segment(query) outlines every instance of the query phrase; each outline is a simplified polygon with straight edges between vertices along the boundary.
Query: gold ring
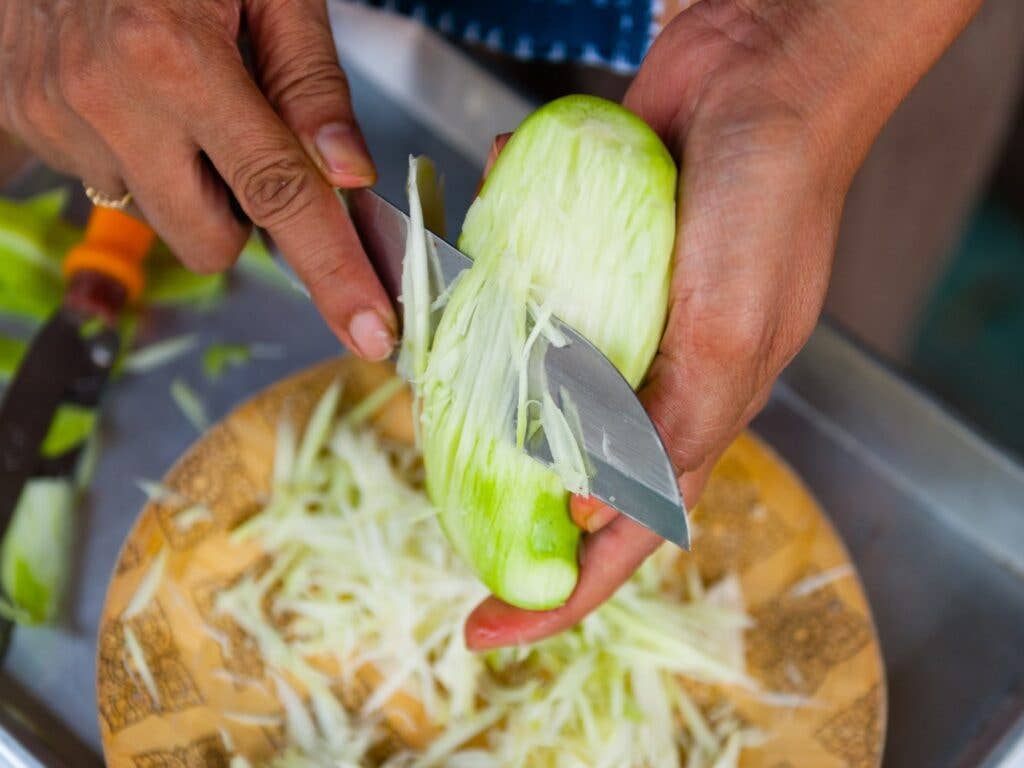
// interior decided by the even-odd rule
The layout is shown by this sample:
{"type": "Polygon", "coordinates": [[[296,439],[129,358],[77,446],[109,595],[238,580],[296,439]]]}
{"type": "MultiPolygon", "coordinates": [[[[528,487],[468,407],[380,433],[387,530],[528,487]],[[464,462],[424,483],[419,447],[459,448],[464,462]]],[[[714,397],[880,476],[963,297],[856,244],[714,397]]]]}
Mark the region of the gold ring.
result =
{"type": "Polygon", "coordinates": [[[119,210],[123,210],[128,207],[132,200],[132,195],[129,191],[118,197],[110,196],[83,182],[83,186],[87,197],[94,206],[119,210]]]}

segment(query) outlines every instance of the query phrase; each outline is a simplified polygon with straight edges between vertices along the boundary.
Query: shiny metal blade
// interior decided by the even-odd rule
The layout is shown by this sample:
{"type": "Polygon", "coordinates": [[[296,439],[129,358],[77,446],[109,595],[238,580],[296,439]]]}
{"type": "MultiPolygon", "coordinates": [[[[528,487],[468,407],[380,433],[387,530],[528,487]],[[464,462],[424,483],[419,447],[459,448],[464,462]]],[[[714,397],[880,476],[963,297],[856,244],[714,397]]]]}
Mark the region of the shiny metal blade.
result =
{"type": "MultiPolygon", "coordinates": [[[[590,493],[665,539],[689,550],[690,540],[686,509],[671,462],[659,434],[629,384],[605,356],[585,338],[565,324],[557,323],[558,329],[569,342],[560,348],[546,343],[534,353],[530,368],[544,367],[542,376],[531,375],[531,385],[539,380],[563,412],[571,406],[578,412],[584,450],[591,466],[590,493]]],[[[547,464],[551,464],[551,454],[543,438],[543,431],[539,431],[536,439],[527,443],[527,453],[547,464]]]]}
{"type": "MultiPolygon", "coordinates": [[[[579,413],[585,450],[594,469],[590,493],[671,542],[688,549],[689,535],[686,511],[668,455],[657,432],[632,389],[608,359],[584,337],[555,318],[553,324],[570,342],[563,347],[546,346],[542,358],[546,383],[556,403],[562,404],[561,391],[565,389],[579,413]]],[[[405,213],[369,189],[348,191],[345,202],[370,260],[390,297],[397,304],[401,291],[401,276],[409,219],[405,213]]],[[[472,264],[470,259],[440,237],[432,235],[445,286],[472,264]]],[[[551,455],[543,438],[526,446],[531,456],[550,465],[551,455]]]]}
{"type": "MultiPolygon", "coordinates": [[[[401,292],[401,278],[409,220],[408,215],[370,189],[355,189],[347,192],[346,199],[348,210],[370,261],[390,298],[397,306],[401,292]]],[[[446,286],[472,264],[472,260],[442,238],[430,233],[437,255],[443,280],[446,286]]]]}

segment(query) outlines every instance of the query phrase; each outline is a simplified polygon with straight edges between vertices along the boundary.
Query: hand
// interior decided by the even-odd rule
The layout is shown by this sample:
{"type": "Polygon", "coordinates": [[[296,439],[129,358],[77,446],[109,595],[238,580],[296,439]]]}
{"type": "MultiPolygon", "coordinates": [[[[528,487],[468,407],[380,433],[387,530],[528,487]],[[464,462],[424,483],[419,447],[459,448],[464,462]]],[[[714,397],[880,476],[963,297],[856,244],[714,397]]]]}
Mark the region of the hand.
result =
{"type": "Polygon", "coordinates": [[[331,329],[356,353],[368,358],[386,358],[394,345],[396,322],[389,302],[365,256],[352,225],[331,188],[372,185],[376,173],[352,111],[346,79],[337,62],[324,0],[273,1],[243,0],[0,0],[0,126],[20,138],[49,164],[114,197],[130,190],[141,212],[187,266],[203,272],[223,270],[232,264],[247,238],[250,225],[232,211],[235,199],[250,220],[268,230],[306,286],[331,329]],[[256,80],[247,72],[236,43],[244,20],[253,46],[256,80]]]}
{"type": "MultiPolygon", "coordinates": [[[[810,336],[823,304],[844,196],[856,169],[882,124],[903,96],[967,21],[978,1],[914,0],[881,0],[875,3],[790,4],[742,0],[703,0],[678,16],[659,37],[623,101],[659,133],[680,164],[678,224],[669,316],[663,339],[640,396],[669,449],[687,505],[693,507],[717,458],[766,403],[774,380],[810,336]],[[904,28],[913,35],[911,49],[899,37],[904,28]],[[888,24],[889,35],[878,33],[879,14],[888,24]]],[[[529,613],[490,597],[469,617],[465,632],[468,646],[476,650],[537,640],[570,627],[609,597],[661,543],[656,535],[594,500],[573,498],[572,518],[585,529],[579,582],[568,602],[556,610],[529,613]]]]}

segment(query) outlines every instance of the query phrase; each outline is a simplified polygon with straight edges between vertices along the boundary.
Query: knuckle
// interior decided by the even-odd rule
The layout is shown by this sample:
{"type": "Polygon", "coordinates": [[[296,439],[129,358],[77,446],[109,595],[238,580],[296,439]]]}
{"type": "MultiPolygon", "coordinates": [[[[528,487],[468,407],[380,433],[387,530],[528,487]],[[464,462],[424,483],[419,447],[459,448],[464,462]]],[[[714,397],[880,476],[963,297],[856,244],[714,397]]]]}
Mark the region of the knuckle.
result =
{"type": "Polygon", "coordinates": [[[308,286],[311,291],[318,291],[323,285],[346,284],[351,276],[351,272],[345,260],[340,260],[325,252],[320,254],[316,254],[308,258],[306,266],[308,286]]]}
{"type": "Polygon", "coordinates": [[[108,38],[111,49],[118,62],[136,73],[158,72],[167,77],[168,68],[175,74],[181,74],[195,59],[196,49],[188,26],[171,14],[160,13],[140,4],[119,4],[111,14],[108,30],[108,38]]]}
{"type": "Polygon", "coordinates": [[[696,142],[703,155],[734,160],[741,157],[758,167],[766,165],[777,171],[790,171],[797,174],[817,171],[834,160],[835,154],[828,137],[819,127],[819,123],[804,104],[794,103],[791,97],[777,94],[773,86],[752,82],[745,69],[735,72],[716,73],[705,87],[695,113],[696,128],[687,143],[696,142]]]}
{"type": "Polygon", "coordinates": [[[687,329],[686,342],[699,358],[723,367],[745,364],[755,360],[762,356],[766,348],[766,342],[771,340],[773,320],[770,312],[763,311],[757,307],[735,305],[724,310],[718,307],[706,306],[690,312],[690,316],[700,317],[701,321],[687,329]]]}
{"type": "Polygon", "coordinates": [[[181,262],[190,270],[199,274],[208,275],[219,273],[228,269],[234,264],[239,249],[227,244],[221,245],[204,244],[200,247],[191,247],[181,250],[175,254],[181,262]]]}
{"type": "Polygon", "coordinates": [[[54,106],[44,89],[29,88],[22,92],[20,100],[20,110],[23,120],[30,126],[38,132],[48,136],[52,131],[52,124],[56,117],[54,106]]]}
{"type": "Polygon", "coordinates": [[[179,260],[191,271],[201,275],[211,275],[222,272],[230,268],[235,260],[234,256],[208,252],[197,252],[193,251],[185,255],[179,256],[179,260]]]}
{"type": "Polygon", "coordinates": [[[228,211],[215,209],[200,212],[194,212],[186,219],[187,223],[176,226],[171,234],[175,241],[171,243],[176,258],[190,270],[199,274],[209,275],[225,271],[234,264],[248,237],[249,229],[230,220],[228,211]],[[188,232],[187,236],[182,236],[182,232],[188,232]]]}
{"type": "Polygon", "coordinates": [[[240,203],[253,222],[266,229],[272,229],[287,223],[300,215],[309,206],[312,189],[309,168],[301,159],[290,154],[264,153],[241,165],[234,175],[232,186],[238,196],[240,203]]]}
{"type": "Polygon", "coordinates": [[[336,62],[325,56],[316,58],[311,62],[306,60],[302,68],[294,67],[283,68],[265,78],[264,85],[268,99],[276,105],[286,108],[291,104],[321,100],[329,100],[334,104],[343,101],[347,101],[349,92],[347,80],[336,62]]]}
{"type": "Polygon", "coordinates": [[[108,106],[107,92],[109,85],[109,78],[105,77],[96,58],[88,54],[72,49],[66,53],[62,52],[57,72],[59,90],[65,103],[77,115],[88,118],[92,118],[104,112],[108,106]]]}
{"type": "Polygon", "coordinates": [[[97,101],[100,97],[100,81],[96,78],[94,67],[80,60],[69,58],[62,62],[58,74],[61,92],[66,103],[78,114],[87,114],[95,108],[97,101]]]}
{"type": "Polygon", "coordinates": [[[755,309],[733,315],[729,330],[721,336],[724,350],[730,358],[742,360],[761,357],[776,344],[776,327],[770,315],[755,309]]]}

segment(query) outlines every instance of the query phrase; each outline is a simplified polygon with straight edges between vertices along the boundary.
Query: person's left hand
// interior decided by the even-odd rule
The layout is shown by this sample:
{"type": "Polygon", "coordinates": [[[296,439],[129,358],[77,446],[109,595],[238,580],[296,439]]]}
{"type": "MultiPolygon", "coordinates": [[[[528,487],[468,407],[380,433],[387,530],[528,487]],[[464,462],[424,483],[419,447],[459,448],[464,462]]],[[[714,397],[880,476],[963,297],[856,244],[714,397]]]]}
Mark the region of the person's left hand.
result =
{"type": "MultiPolygon", "coordinates": [[[[703,0],[678,16],[659,37],[623,101],[657,131],[681,166],[674,271],[667,324],[660,348],[639,395],[669,449],[688,508],[694,505],[718,457],[766,403],[774,380],[810,336],[823,305],[842,206],[852,176],[882,124],[914,81],[968,19],[973,0],[964,0],[951,16],[930,0],[918,0],[913,10],[916,25],[938,13],[948,22],[915,39],[917,58],[907,56],[894,36],[879,38],[872,31],[882,18],[902,26],[900,3],[845,4],[839,25],[839,12],[802,18],[780,6],[735,0],[703,0]],[[894,64],[881,54],[897,56],[901,77],[893,77],[894,64]]],[[[579,581],[567,604],[544,613],[516,609],[491,596],[472,613],[464,630],[468,647],[477,650],[534,641],[571,627],[610,596],[662,542],[655,534],[598,502],[573,497],[571,516],[585,531],[579,581]]]]}

